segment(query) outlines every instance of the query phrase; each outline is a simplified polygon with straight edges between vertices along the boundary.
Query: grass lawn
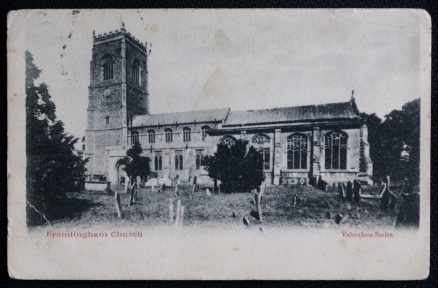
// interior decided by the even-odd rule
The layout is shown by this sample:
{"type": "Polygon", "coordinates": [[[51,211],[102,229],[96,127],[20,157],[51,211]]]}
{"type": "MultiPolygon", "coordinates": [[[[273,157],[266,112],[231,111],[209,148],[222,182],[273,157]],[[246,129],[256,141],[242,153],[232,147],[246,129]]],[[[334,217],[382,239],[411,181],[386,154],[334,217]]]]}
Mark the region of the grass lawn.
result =
{"type": "MultiPolygon", "coordinates": [[[[263,226],[283,226],[324,227],[337,226],[333,219],[335,214],[340,213],[344,216],[341,225],[354,227],[373,228],[388,228],[392,227],[396,218],[396,211],[384,212],[379,209],[380,200],[363,200],[359,203],[344,202],[338,197],[336,192],[324,192],[309,186],[276,186],[274,187],[267,187],[261,203],[263,214],[263,226]],[[331,212],[332,220],[326,217],[327,212],[331,212]],[[298,199],[294,206],[294,198],[298,199]]],[[[77,211],[63,219],[52,221],[55,226],[70,227],[91,227],[110,223],[115,226],[124,227],[144,225],[149,226],[169,223],[169,201],[173,198],[176,209],[176,199],[173,195],[173,188],[169,188],[162,192],[151,192],[149,188],[141,188],[138,192],[138,199],[136,205],[128,206],[129,197],[126,193],[121,195],[122,211],[123,215],[122,219],[117,219],[114,203],[114,198],[103,192],[86,191],[69,194],[69,200],[73,203],[79,203],[81,207],[70,206],[70,210],[77,211]]],[[[183,187],[179,197],[185,209],[184,218],[184,225],[209,226],[223,225],[228,226],[242,226],[243,217],[247,216],[252,225],[261,225],[260,221],[251,216],[251,211],[255,210],[252,193],[244,193],[224,194],[207,196],[204,190],[192,194],[189,187],[183,187]],[[238,217],[232,217],[234,211],[238,217]]]]}

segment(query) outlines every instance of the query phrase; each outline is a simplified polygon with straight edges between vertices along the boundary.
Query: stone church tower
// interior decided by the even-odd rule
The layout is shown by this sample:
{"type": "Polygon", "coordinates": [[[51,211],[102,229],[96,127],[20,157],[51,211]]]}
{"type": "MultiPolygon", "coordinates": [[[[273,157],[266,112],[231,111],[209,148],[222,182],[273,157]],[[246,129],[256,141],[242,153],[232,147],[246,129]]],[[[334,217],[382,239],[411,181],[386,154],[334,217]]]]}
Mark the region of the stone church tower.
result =
{"type": "Polygon", "coordinates": [[[90,74],[89,99],[87,113],[86,146],[85,156],[90,158],[87,167],[89,175],[100,175],[107,176],[107,155],[111,149],[126,149],[128,145],[128,130],[134,117],[138,115],[144,115],[149,113],[148,77],[147,66],[147,50],[146,45],[142,43],[125,30],[123,23],[122,28],[111,32],[97,35],[93,34],[92,59],[90,63],[90,74]]]}

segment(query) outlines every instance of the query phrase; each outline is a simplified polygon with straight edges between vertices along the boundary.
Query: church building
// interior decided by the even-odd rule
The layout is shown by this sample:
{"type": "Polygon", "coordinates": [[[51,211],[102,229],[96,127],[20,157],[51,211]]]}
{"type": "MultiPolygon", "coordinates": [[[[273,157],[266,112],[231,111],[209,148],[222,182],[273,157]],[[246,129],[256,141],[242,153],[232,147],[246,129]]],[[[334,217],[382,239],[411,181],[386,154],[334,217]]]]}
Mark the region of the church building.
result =
{"type": "Polygon", "coordinates": [[[135,38],[122,25],[122,29],[93,36],[93,46],[90,70],[89,100],[87,112],[87,126],[85,140],[85,156],[89,158],[87,175],[104,177],[113,183],[120,183],[123,174],[116,164],[133,144],[139,142],[143,149],[143,156],[150,158],[150,167],[159,177],[172,178],[179,176],[182,181],[187,181],[193,177],[207,174],[202,165],[202,156],[214,154],[218,142],[231,144],[238,139],[245,139],[263,155],[263,168],[267,185],[307,184],[311,178],[316,179],[320,178],[329,183],[347,182],[356,179],[366,182],[371,182],[372,172],[372,162],[369,156],[369,148],[367,127],[360,115],[353,96],[348,102],[244,111],[232,111],[228,108],[173,113],[151,114],[149,110],[148,75],[148,52],[145,44],[135,38]]]}

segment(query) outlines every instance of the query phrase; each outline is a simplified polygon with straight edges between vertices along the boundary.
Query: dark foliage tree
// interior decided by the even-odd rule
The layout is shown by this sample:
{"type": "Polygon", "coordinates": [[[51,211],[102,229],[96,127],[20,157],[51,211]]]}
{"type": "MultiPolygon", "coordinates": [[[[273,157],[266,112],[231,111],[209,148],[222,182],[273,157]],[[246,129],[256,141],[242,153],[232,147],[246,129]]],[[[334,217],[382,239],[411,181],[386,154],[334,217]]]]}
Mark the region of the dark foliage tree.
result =
{"type": "Polygon", "coordinates": [[[401,110],[393,110],[386,116],[383,122],[374,114],[368,115],[362,112],[362,116],[365,120],[368,126],[369,132],[370,156],[373,161],[374,171],[373,175],[377,178],[381,178],[388,175],[396,181],[408,181],[409,185],[417,185],[419,181],[420,132],[420,98],[404,104],[401,110]]]}
{"type": "Polygon", "coordinates": [[[41,71],[34,65],[32,53],[25,51],[26,65],[26,77],[25,81],[26,97],[26,125],[27,181],[26,185],[27,193],[27,225],[39,225],[57,217],[57,208],[61,207],[66,193],[75,190],[75,183],[84,175],[86,162],[76,150],[75,145],[80,139],[65,133],[63,123],[56,118],[56,107],[49,94],[48,87],[45,83],[35,85],[35,80],[39,78],[41,71]]]}
{"type": "Polygon", "coordinates": [[[124,170],[130,178],[139,176],[143,179],[146,179],[150,173],[149,158],[141,156],[142,148],[140,143],[135,143],[127,152],[127,156],[117,161],[116,167],[118,168],[123,165],[125,166],[124,170]]]}
{"type": "Polygon", "coordinates": [[[220,180],[222,184],[221,190],[227,193],[234,192],[248,192],[253,189],[258,187],[264,179],[263,168],[263,160],[262,155],[251,146],[247,149],[248,142],[243,140],[238,140],[233,144],[219,143],[217,146],[217,152],[212,156],[206,156],[204,160],[204,164],[211,178],[220,180]]]}

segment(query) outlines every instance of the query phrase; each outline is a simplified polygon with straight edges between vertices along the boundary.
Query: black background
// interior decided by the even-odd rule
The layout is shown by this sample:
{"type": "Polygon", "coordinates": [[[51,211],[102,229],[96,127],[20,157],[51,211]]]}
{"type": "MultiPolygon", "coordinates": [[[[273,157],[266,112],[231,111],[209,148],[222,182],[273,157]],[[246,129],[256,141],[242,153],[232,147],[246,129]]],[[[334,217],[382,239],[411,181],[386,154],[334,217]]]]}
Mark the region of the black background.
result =
{"type": "MultiPolygon", "coordinates": [[[[0,287],[139,287],[238,287],[242,286],[249,287],[395,287],[438,287],[437,274],[437,257],[435,236],[437,236],[436,214],[438,209],[437,198],[434,194],[437,189],[436,172],[437,151],[434,147],[438,133],[435,128],[438,120],[434,112],[437,106],[436,96],[437,76],[434,72],[436,67],[436,57],[432,57],[432,137],[431,182],[431,250],[430,275],[428,279],[420,281],[365,281],[361,282],[343,281],[208,281],[67,281],[26,281],[10,279],[7,272],[7,257],[6,253],[7,237],[7,209],[6,205],[7,195],[7,155],[7,86],[6,65],[7,61],[6,46],[6,19],[8,11],[20,9],[67,8],[71,9],[76,8],[412,8],[425,9],[432,17],[432,55],[436,55],[437,37],[437,28],[435,24],[438,20],[437,12],[438,8],[438,1],[314,1],[227,1],[188,1],[184,0],[126,1],[109,0],[79,1],[52,1],[46,0],[20,1],[0,0],[0,14],[2,21],[0,56],[0,87],[1,91],[0,114],[0,143],[1,147],[0,162],[0,262],[0,287]]],[[[13,159],[13,155],[9,156],[13,159]]]]}

